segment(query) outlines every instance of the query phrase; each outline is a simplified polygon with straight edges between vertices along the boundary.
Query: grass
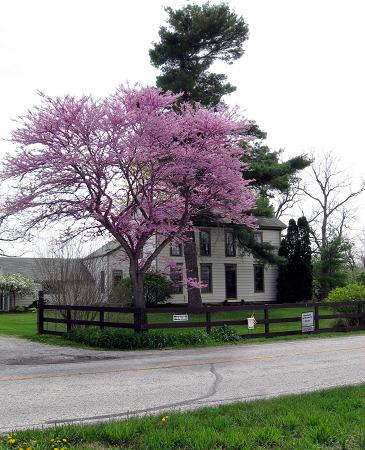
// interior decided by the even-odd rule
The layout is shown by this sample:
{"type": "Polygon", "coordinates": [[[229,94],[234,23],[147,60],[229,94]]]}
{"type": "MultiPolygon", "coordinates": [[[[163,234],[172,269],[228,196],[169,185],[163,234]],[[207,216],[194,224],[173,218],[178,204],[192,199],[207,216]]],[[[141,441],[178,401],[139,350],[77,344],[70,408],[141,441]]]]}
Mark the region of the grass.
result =
{"type": "MultiPolygon", "coordinates": [[[[11,336],[30,339],[37,342],[65,346],[69,346],[81,348],[88,348],[87,345],[65,339],[61,337],[45,335],[37,336],[36,325],[36,313],[27,312],[25,313],[0,313],[0,336],[11,336]]],[[[339,333],[331,332],[327,333],[315,334],[310,333],[301,335],[276,337],[269,339],[261,338],[249,339],[243,339],[237,344],[245,344],[252,343],[299,339],[306,339],[316,337],[326,337],[339,336],[339,333]]],[[[213,314],[211,319],[215,320],[244,319],[251,315],[251,311],[237,311],[233,312],[222,312],[213,314]]],[[[270,310],[270,317],[299,317],[301,313],[306,311],[306,308],[292,308],[288,309],[276,309],[270,310]]],[[[292,323],[270,324],[270,331],[277,331],[300,330],[300,322],[290,322],[292,323]]],[[[149,322],[172,322],[172,314],[166,313],[157,313],[155,314],[149,314],[149,322]]],[[[117,314],[110,314],[104,320],[117,321],[132,321],[132,315],[116,313],[117,314]]],[[[64,324],[54,324],[48,323],[47,328],[51,330],[65,331],[64,324]]],[[[194,345],[194,347],[200,347],[226,345],[231,343],[219,342],[216,343],[202,344],[194,345]]],[[[248,334],[247,325],[233,326],[241,334],[248,334]]],[[[206,319],[201,315],[189,315],[189,321],[197,321],[206,319]]],[[[333,324],[333,320],[321,320],[321,327],[328,327],[333,324]]],[[[263,318],[263,312],[259,309],[255,314],[256,318],[263,318]]],[[[263,332],[263,325],[257,325],[255,333],[263,332]]],[[[164,333],[173,333],[176,331],[169,329],[159,330],[164,333]]],[[[193,345],[180,345],[175,348],[188,348],[193,345]]],[[[180,333],[189,332],[188,329],[176,329],[180,333]]],[[[55,315],[56,311],[46,311],[51,317],[55,315]]],[[[321,313],[324,313],[325,308],[321,308],[321,313]]],[[[359,334],[363,332],[354,332],[359,334]]]]}
{"type": "Polygon", "coordinates": [[[359,385],[322,391],[303,395],[284,397],[196,410],[189,412],[168,414],[168,420],[162,421],[163,414],[159,415],[84,426],[73,425],[50,429],[17,432],[15,446],[0,445],[1,450],[13,448],[26,448],[25,443],[34,450],[52,449],[51,440],[57,437],[67,439],[67,450],[89,449],[120,449],[181,450],[194,449],[199,450],[216,449],[258,450],[269,449],[302,450],[331,449],[354,450],[365,449],[365,385],[359,385]]]}

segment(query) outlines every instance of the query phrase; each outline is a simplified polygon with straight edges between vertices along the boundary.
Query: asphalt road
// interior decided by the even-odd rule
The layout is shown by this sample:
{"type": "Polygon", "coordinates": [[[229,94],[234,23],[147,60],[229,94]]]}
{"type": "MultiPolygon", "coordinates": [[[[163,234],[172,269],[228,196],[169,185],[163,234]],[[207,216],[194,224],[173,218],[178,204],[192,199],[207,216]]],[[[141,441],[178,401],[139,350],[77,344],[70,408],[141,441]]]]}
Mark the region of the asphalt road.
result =
{"type": "Polygon", "coordinates": [[[178,409],[182,410],[205,406],[311,391],[336,386],[365,383],[365,335],[342,337],[199,349],[132,352],[109,352],[82,350],[38,344],[23,340],[10,338],[0,338],[0,432],[74,422],[86,423],[178,409]]]}

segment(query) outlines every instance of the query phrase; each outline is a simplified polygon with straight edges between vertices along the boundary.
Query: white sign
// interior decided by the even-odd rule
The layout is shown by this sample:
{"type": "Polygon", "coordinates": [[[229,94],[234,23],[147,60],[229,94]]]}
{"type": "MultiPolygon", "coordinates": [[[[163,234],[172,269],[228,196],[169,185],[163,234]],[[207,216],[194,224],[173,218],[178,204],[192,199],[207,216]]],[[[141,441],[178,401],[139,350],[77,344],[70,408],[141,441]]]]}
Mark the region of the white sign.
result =
{"type": "Polygon", "coordinates": [[[248,319],[247,317],[248,329],[248,330],[252,330],[255,329],[255,325],[257,322],[255,318],[256,317],[249,317],[248,319]]]}
{"type": "Polygon", "coordinates": [[[314,326],[314,312],[305,312],[307,313],[302,313],[301,318],[302,328],[302,332],[309,332],[314,331],[315,327],[314,326]]]}
{"type": "Polygon", "coordinates": [[[188,321],[188,314],[173,314],[173,321],[188,321]]]}

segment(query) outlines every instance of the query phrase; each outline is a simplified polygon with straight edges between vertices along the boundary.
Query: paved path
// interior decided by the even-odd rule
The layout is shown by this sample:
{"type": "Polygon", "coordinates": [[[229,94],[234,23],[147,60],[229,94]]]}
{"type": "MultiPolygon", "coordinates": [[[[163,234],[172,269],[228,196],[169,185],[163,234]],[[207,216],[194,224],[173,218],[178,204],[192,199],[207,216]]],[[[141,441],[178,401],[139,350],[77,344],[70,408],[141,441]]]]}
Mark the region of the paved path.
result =
{"type": "Polygon", "coordinates": [[[133,414],[155,413],[175,409],[190,409],[203,406],[277,396],[285,394],[306,392],[328,387],[359,383],[365,383],[365,335],[352,336],[201,349],[133,352],[109,352],[82,350],[38,344],[23,340],[10,338],[0,338],[0,433],[16,429],[52,425],[77,421],[82,423],[126,417],[133,414]]]}

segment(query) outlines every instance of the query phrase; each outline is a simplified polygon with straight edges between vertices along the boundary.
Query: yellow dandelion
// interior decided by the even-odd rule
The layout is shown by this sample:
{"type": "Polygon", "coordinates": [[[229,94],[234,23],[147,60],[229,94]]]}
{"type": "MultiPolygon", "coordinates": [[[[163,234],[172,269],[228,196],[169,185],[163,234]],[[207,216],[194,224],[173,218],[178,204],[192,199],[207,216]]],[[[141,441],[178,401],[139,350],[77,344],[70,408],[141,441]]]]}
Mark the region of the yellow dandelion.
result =
{"type": "Polygon", "coordinates": [[[16,439],[12,438],[10,438],[9,440],[8,438],[8,443],[12,445],[16,443],[16,439]]]}

